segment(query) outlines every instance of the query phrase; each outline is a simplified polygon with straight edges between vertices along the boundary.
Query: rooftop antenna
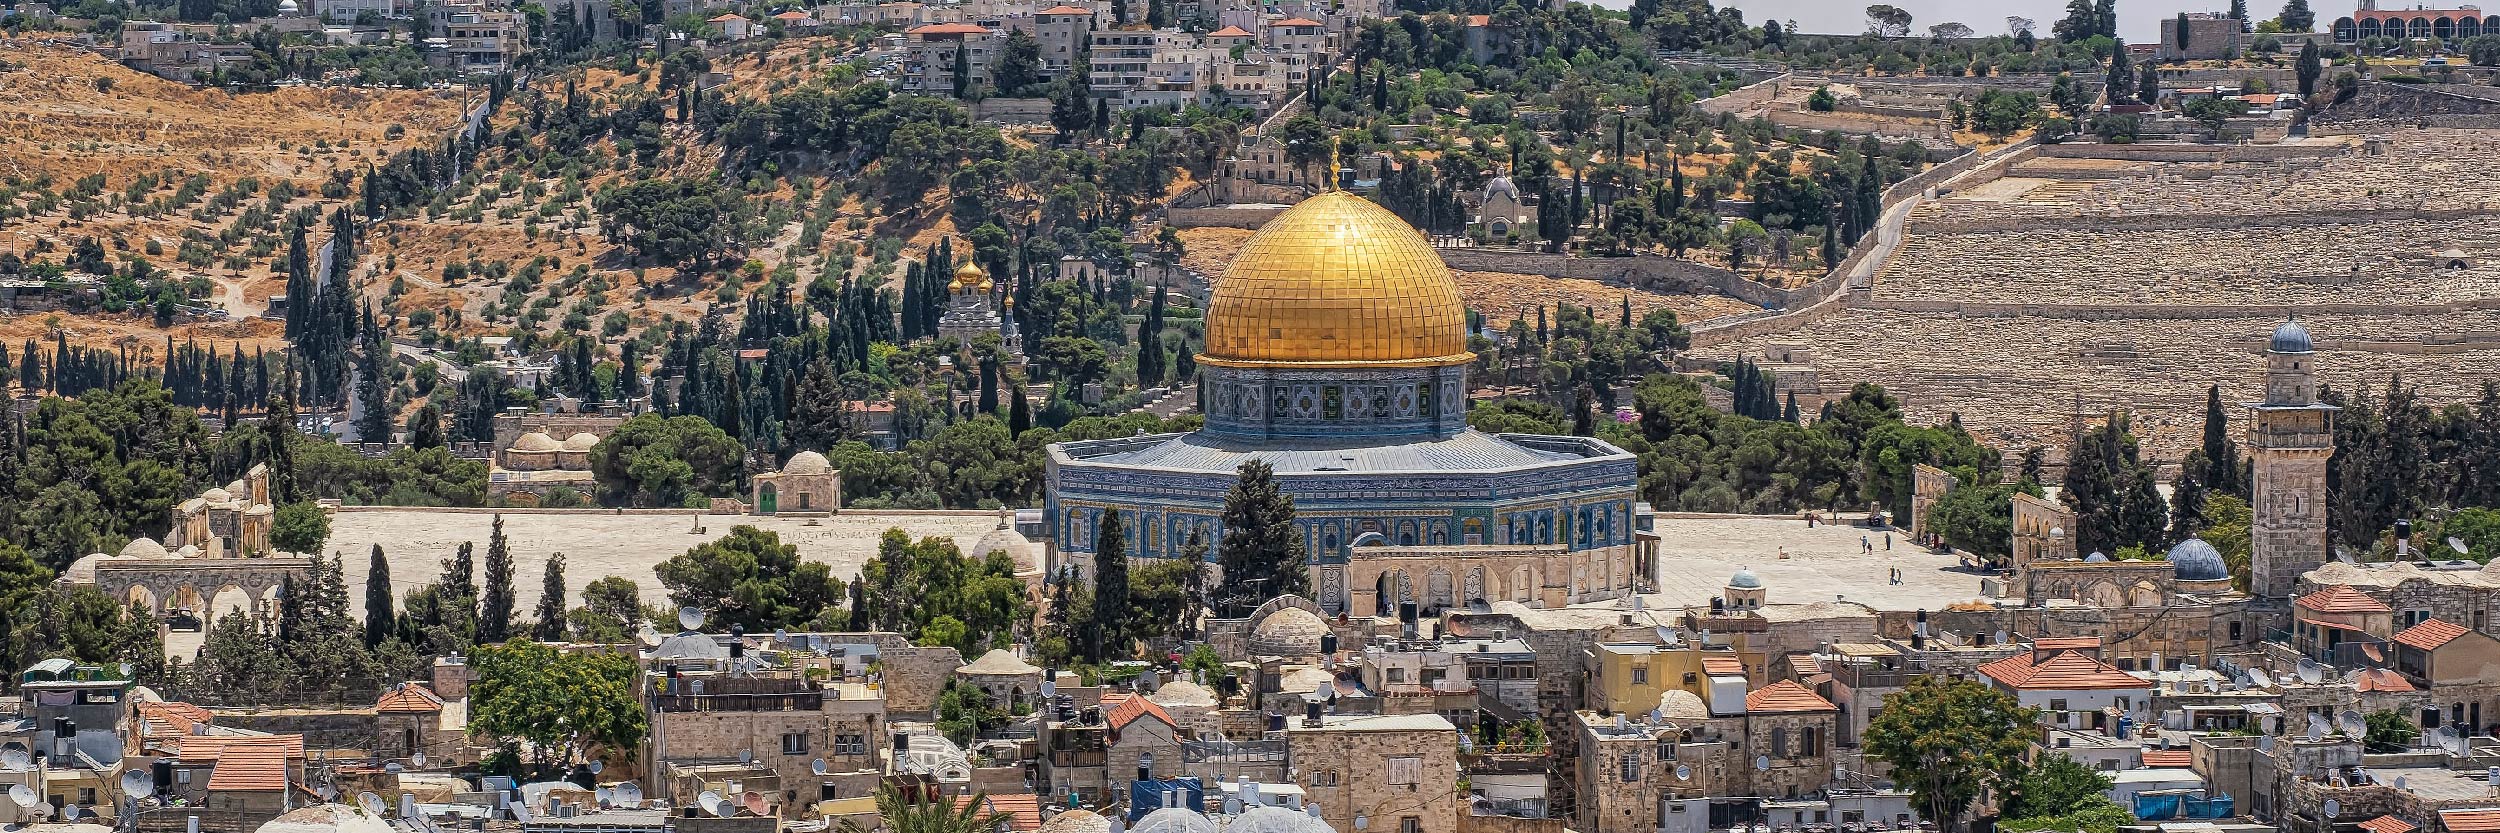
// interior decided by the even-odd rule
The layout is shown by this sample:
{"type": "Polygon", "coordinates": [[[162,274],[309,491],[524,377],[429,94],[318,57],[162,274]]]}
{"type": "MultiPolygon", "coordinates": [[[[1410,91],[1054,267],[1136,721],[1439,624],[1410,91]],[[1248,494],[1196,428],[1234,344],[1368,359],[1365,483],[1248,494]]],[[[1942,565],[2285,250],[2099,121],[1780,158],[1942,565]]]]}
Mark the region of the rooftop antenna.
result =
{"type": "Polygon", "coordinates": [[[701,608],[689,605],[680,607],[677,613],[677,618],[683,632],[699,632],[705,622],[705,613],[701,608]]]}
{"type": "Polygon", "coordinates": [[[357,796],[357,804],[369,814],[378,818],[383,816],[385,809],[381,799],[376,793],[369,791],[362,791],[357,796]]]}
{"type": "Polygon", "coordinates": [[[27,749],[11,744],[8,748],[0,749],[0,767],[12,771],[24,771],[30,768],[31,758],[27,749]]]}
{"type": "Polygon", "coordinates": [[[125,796],[134,798],[149,795],[154,792],[153,778],[149,771],[143,768],[136,768],[125,771],[119,781],[125,796]]]}
{"type": "Polygon", "coordinates": [[[643,802],[643,796],[637,782],[627,781],[619,784],[614,788],[614,796],[617,803],[621,806],[629,808],[639,808],[643,802]]]}
{"type": "Polygon", "coordinates": [[[706,790],[700,793],[698,800],[699,805],[704,813],[714,816],[722,816],[723,799],[718,792],[706,790]]]}
{"type": "Polygon", "coordinates": [[[2450,536],[2445,539],[2445,543],[2453,550],[2460,555],[2465,555],[2469,554],[2469,549],[2465,542],[2454,536],[2450,536]]]}

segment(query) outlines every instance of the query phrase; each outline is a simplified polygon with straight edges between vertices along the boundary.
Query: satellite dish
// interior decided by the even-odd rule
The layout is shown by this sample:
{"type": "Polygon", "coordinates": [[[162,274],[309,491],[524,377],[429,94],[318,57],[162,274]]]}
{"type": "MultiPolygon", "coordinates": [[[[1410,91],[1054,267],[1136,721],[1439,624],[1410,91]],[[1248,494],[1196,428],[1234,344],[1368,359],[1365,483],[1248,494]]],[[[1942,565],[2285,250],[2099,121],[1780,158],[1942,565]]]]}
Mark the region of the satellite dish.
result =
{"type": "Polygon", "coordinates": [[[2313,685],[2319,684],[2322,678],[2322,669],[2315,661],[2304,658],[2298,661],[2295,672],[2304,684],[2313,685]]]}
{"type": "Polygon", "coordinates": [[[2340,801],[2336,799],[2330,798],[2325,801],[2322,809],[2326,817],[2330,820],[2340,816],[2342,807],[2340,801]]]}
{"type": "Polygon", "coordinates": [[[123,679],[128,679],[132,678],[136,669],[133,664],[125,661],[119,664],[118,668],[123,679]]]}
{"type": "Polygon", "coordinates": [[[820,776],[824,776],[828,774],[828,766],[824,759],[818,758],[811,761],[811,772],[816,775],[820,776]]]}
{"type": "Polygon", "coordinates": [[[32,788],[24,784],[11,785],[8,791],[10,800],[22,808],[30,809],[41,804],[41,798],[32,788]]]}
{"type": "Polygon", "coordinates": [[[723,800],[719,793],[710,790],[706,790],[701,792],[698,798],[699,805],[706,814],[716,816],[722,816],[723,800]]]}
{"type": "Polygon", "coordinates": [[[595,799],[602,808],[613,806],[614,802],[614,794],[612,788],[602,787],[595,791],[595,799]]]}
{"type": "Polygon", "coordinates": [[[2341,562],[2347,564],[2358,564],[2357,560],[2348,548],[2340,546],[2335,548],[2335,557],[2341,562]]]}
{"type": "Polygon", "coordinates": [[[135,768],[124,772],[120,780],[121,788],[127,797],[138,797],[153,794],[153,778],[148,770],[135,768]]]}
{"type": "Polygon", "coordinates": [[[594,759],[586,765],[589,772],[594,775],[601,773],[604,768],[604,762],[594,759]]]}
{"type": "Polygon", "coordinates": [[[663,638],[648,621],[641,623],[637,633],[639,640],[647,647],[657,647],[663,638]]]}
{"type": "Polygon", "coordinates": [[[2408,779],[2404,776],[2399,775],[2394,779],[2393,786],[2399,790],[2406,790],[2408,787],[2408,779]]]}
{"type": "Polygon", "coordinates": [[[698,607],[689,605],[680,607],[677,613],[677,618],[682,630],[691,632],[700,630],[705,620],[705,612],[698,607]]]}
{"type": "Polygon", "coordinates": [[[2450,536],[2445,539],[2445,543],[2453,550],[2460,555],[2464,555],[2469,553],[2469,549],[2465,542],[2454,536],[2450,536]]]}
{"type": "Polygon", "coordinates": [[[739,759],[742,764],[751,764],[754,759],[754,754],[752,750],[742,749],[739,754],[739,759]]]}
{"type": "Polygon", "coordinates": [[[744,793],[743,805],[748,813],[755,816],[763,816],[768,814],[770,807],[763,793],[754,791],[744,793]]]}
{"type": "Polygon", "coordinates": [[[381,798],[375,793],[365,790],[357,795],[358,805],[371,815],[378,817],[384,816],[385,808],[381,798]]]}
{"type": "Polygon", "coordinates": [[[637,808],[642,804],[643,796],[637,783],[629,781],[618,784],[614,789],[614,795],[617,803],[621,806],[632,808],[637,808]]]}
{"type": "Polygon", "coordinates": [[[788,641],[791,636],[786,628],[777,628],[774,635],[775,645],[777,646],[788,641]]]}
{"type": "Polygon", "coordinates": [[[338,791],[335,786],[328,784],[322,784],[316,792],[324,803],[335,803],[338,795],[338,791]]]}
{"type": "Polygon", "coordinates": [[[12,771],[23,771],[29,769],[31,764],[31,759],[27,750],[12,743],[7,749],[0,749],[0,766],[12,771]]]}
{"type": "Polygon", "coordinates": [[[410,759],[410,766],[417,768],[424,768],[427,764],[427,756],[422,751],[412,752],[410,759]]]}
{"type": "Polygon", "coordinates": [[[74,820],[80,816],[80,808],[74,804],[66,804],[61,807],[61,812],[62,818],[66,821],[74,820]]]}
{"type": "Polygon", "coordinates": [[[396,762],[390,762],[385,764],[384,769],[385,773],[398,774],[404,772],[406,767],[400,763],[396,762]]]}
{"type": "Polygon", "coordinates": [[[1759,755],[1755,760],[1754,765],[1757,771],[1768,771],[1771,765],[1771,759],[1766,755],[1759,755]]]}
{"type": "Polygon", "coordinates": [[[1237,797],[1232,797],[1225,800],[1223,804],[1223,812],[1227,815],[1240,815],[1244,808],[1243,801],[1237,797]]]}
{"type": "Polygon", "coordinates": [[[1674,771],[1676,778],[1680,781],[1686,781],[1690,780],[1691,774],[1691,768],[1687,765],[1678,765],[1674,771]]]}

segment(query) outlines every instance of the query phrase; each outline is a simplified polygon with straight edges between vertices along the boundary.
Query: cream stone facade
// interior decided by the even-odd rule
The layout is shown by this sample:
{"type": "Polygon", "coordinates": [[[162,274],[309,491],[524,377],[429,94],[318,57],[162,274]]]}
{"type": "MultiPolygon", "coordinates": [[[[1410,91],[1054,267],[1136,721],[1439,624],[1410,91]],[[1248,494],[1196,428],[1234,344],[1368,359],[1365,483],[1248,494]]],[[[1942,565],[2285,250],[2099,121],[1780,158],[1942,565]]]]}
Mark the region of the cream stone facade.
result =
{"type": "Polygon", "coordinates": [[[1290,759],[1297,762],[1295,780],[1331,827],[1344,832],[1360,829],[1412,833],[1457,833],[1460,809],[1456,726],[1440,715],[1422,714],[1385,716],[1321,715],[1315,722],[1304,716],[1291,716],[1284,735],[1290,759]]]}

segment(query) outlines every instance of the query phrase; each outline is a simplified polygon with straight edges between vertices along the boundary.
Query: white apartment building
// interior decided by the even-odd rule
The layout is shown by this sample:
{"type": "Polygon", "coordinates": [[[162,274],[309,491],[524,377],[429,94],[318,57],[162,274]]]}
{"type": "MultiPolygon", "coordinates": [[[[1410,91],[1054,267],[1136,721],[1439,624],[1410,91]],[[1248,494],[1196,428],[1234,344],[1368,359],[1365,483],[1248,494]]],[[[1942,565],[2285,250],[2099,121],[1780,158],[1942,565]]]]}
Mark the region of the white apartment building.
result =
{"type": "Polygon", "coordinates": [[[933,95],[953,95],[955,87],[955,62],[960,48],[970,75],[968,85],[986,84],[989,80],[989,68],[1004,38],[986,27],[967,23],[949,22],[920,25],[907,31],[902,86],[903,92],[933,95]]]}

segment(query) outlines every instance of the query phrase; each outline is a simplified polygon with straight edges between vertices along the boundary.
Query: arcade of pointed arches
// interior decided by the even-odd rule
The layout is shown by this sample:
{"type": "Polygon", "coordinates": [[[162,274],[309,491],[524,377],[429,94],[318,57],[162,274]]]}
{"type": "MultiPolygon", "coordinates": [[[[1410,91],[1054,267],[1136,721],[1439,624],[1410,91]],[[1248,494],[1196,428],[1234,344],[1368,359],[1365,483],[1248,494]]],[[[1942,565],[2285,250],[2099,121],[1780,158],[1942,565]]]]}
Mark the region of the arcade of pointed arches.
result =
{"type": "Polygon", "coordinates": [[[2500,34],[2500,15],[2482,16],[2477,9],[2431,10],[2414,9],[2410,10],[2376,10],[2359,12],[2357,16],[2339,18],[2331,25],[2334,38],[2337,43],[2353,43],[2381,36],[2402,39],[2463,40],[2489,33],[2500,34]]]}
{"type": "Polygon", "coordinates": [[[121,564],[107,563],[97,566],[94,584],[101,591],[126,604],[136,604],[144,609],[165,629],[169,613],[184,609],[198,618],[203,631],[213,627],[216,620],[238,613],[260,618],[274,617],[286,580],[307,581],[310,577],[310,560],[291,558],[257,558],[249,559],[192,559],[175,562],[151,561],[121,564]]]}

